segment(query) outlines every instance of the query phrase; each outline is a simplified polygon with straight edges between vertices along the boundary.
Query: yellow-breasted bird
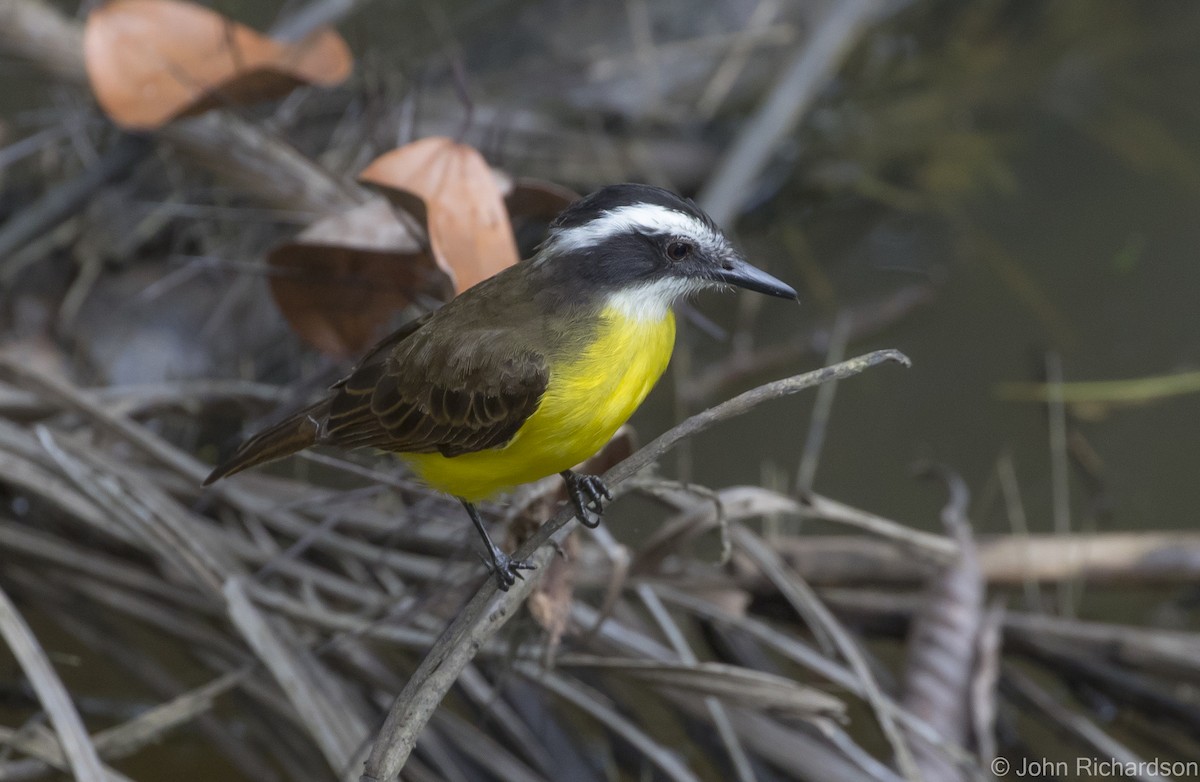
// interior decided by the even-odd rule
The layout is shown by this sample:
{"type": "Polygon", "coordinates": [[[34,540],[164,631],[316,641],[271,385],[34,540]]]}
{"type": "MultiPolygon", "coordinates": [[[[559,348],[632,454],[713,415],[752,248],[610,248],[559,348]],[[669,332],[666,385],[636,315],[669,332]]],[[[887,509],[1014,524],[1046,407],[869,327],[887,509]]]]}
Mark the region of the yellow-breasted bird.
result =
{"type": "Polygon", "coordinates": [[[400,454],[429,486],[459,498],[485,542],[500,587],[506,590],[529,564],[511,559],[492,542],[473,503],[515,486],[561,473],[581,522],[594,527],[609,492],[598,477],[574,473],[570,468],[597,452],[640,405],[668,364],[676,338],[672,303],[691,292],[731,285],[794,300],[794,289],[747,263],[711,219],[692,202],[660,188],[636,184],[607,186],[574,203],[556,218],[536,255],[471,288],[436,311],[411,322],[381,341],[320,401],[256,435],[206,478],[206,483],[311,446],[371,447],[400,454]]]}

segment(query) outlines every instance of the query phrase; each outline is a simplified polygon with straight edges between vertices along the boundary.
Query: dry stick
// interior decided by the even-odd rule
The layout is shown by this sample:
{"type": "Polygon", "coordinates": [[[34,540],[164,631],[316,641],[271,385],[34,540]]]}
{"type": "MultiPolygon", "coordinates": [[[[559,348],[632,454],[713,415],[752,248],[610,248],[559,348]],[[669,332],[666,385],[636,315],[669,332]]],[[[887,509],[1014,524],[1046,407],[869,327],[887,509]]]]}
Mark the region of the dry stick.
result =
{"type": "Polygon", "coordinates": [[[829,5],[829,9],[808,38],[802,43],[796,56],[784,70],[765,103],[749,121],[700,194],[698,201],[719,224],[728,225],[739,211],[744,200],[753,190],[752,185],[781,141],[791,134],[806,110],[832,75],[849,47],[887,5],[879,0],[843,0],[829,5]]]}
{"type": "MultiPolygon", "coordinates": [[[[139,415],[151,410],[166,408],[191,410],[215,401],[233,400],[244,404],[277,405],[287,401],[288,397],[283,387],[243,380],[212,380],[190,379],[186,381],[169,381],[135,385],[80,388],[79,393],[93,398],[102,405],[118,413],[126,415],[139,415]]],[[[19,389],[0,386],[0,417],[20,421],[50,417],[58,412],[58,406],[38,394],[19,389]]]]}
{"type": "MultiPolygon", "coordinates": [[[[1015,538],[1026,542],[1027,548],[1032,549],[1028,542],[1030,538],[1027,518],[1015,469],[1014,461],[1011,452],[1005,452],[997,462],[997,473],[1011,530],[1015,538]]],[[[1045,612],[1037,582],[1031,577],[1025,577],[1022,584],[1025,596],[1026,608],[1039,613],[1045,612]]]]}
{"type": "MultiPolygon", "coordinates": [[[[704,703],[718,734],[725,747],[737,779],[741,782],[754,782],[756,778],[753,767],[738,737],[723,703],[716,696],[705,696],[704,703]]],[[[647,584],[640,584],[634,589],[674,648],[681,662],[695,666],[699,661],[685,637],[651,586],[647,584]]]]}
{"type": "MultiPolygon", "coordinates": [[[[942,563],[952,561],[958,551],[957,544],[945,535],[926,532],[875,514],[817,494],[811,493],[802,498],[803,509],[806,516],[854,527],[886,540],[888,544],[899,545],[922,562],[932,561],[942,563]]],[[[771,541],[778,549],[780,542],[790,539],[780,537],[771,541]]]]}
{"type": "MultiPolygon", "coordinates": [[[[165,735],[201,716],[212,708],[216,699],[239,684],[250,669],[244,668],[224,675],[202,686],[183,693],[144,712],[131,720],[96,733],[93,739],[98,752],[108,760],[123,759],[147,745],[162,740],[165,735]]],[[[6,780],[37,778],[46,774],[50,763],[37,757],[8,764],[0,777],[6,780]]]]}
{"type": "MultiPolygon", "coordinates": [[[[63,772],[70,772],[70,765],[57,740],[57,736],[40,721],[36,721],[18,730],[0,727],[0,745],[24,754],[26,758],[5,764],[3,768],[4,782],[24,779],[21,775],[35,763],[40,764],[39,768],[50,768],[63,772]]],[[[127,776],[109,767],[105,769],[105,782],[135,782],[127,776]]]]}
{"type": "MultiPolygon", "coordinates": [[[[1200,533],[1147,530],[1143,532],[1119,532],[1060,536],[1048,535],[1006,535],[984,538],[976,542],[986,580],[993,585],[1020,587],[1028,582],[1049,584],[1070,580],[1080,580],[1095,584],[1139,586],[1176,585],[1200,580],[1200,533]]],[[[913,555],[926,550],[909,547],[899,537],[880,540],[858,535],[830,535],[781,536],[772,540],[773,547],[812,583],[822,586],[843,586],[857,584],[915,585],[927,577],[941,560],[913,555]]],[[[756,590],[762,587],[761,578],[738,581],[741,587],[756,590]]]]}
{"type": "Polygon", "coordinates": [[[822,627],[832,639],[840,653],[860,679],[863,693],[875,712],[877,721],[895,754],[897,764],[905,779],[916,782],[923,778],[917,766],[905,736],[898,726],[866,658],[854,640],[807,583],[795,571],[789,570],[780,556],[743,525],[738,525],[733,529],[735,542],[768,577],[811,628],[822,627]]]}
{"type": "MultiPolygon", "coordinates": [[[[418,735],[451,686],[482,644],[501,627],[532,590],[538,578],[530,578],[519,582],[492,605],[497,589],[494,581],[488,578],[433,647],[397,697],[371,751],[361,780],[379,782],[395,778],[411,753],[418,735]]],[[[897,350],[881,350],[828,367],[760,386],[685,420],[606,472],[603,479],[612,488],[658,459],[676,443],[722,421],[742,414],[765,401],[789,395],[831,380],[849,378],[883,362],[896,362],[910,367],[911,361],[897,350]]],[[[554,549],[544,544],[561,535],[574,519],[572,508],[565,506],[516,552],[517,559],[533,559],[538,566],[546,564],[554,549]]]]}
{"type": "Polygon", "coordinates": [[[445,735],[446,739],[466,757],[495,777],[510,782],[548,782],[548,777],[537,773],[499,741],[471,722],[444,709],[435,716],[435,726],[445,735]]]}
{"type": "MultiPolygon", "coordinates": [[[[701,370],[689,376],[686,387],[677,390],[682,402],[699,405],[716,397],[723,388],[747,383],[754,378],[773,375],[827,352],[832,338],[829,326],[819,325],[797,332],[781,342],[753,347],[735,347],[724,359],[708,364],[701,370]]],[[[887,333],[896,324],[917,310],[934,302],[938,291],[936,285],[920,283],[899,288],[883,295],[868,297],[842,306],[838,314],[849,320],[848,342],[857,342],[887,333]]],[[[741,297],[749,303],[757,297],[741,297]]]]}
{"type": "MultiPolygon", "coordinates": [[[[1110,762],[1137,769],[1146,769],[1149,764],[1086,717],[1073,711],[1041,687],[1031,678],[1015,667],[1005,665],[1003,672],[1003,680],[1009,693],[1016,700],[1032,706],[1032,710],[1040,713],[1046,720],[1066,733],[1094,757],[1110,762]]],[[[1166,782],[1162,776],[1140,771],[1130,775],[1141,782],[1166,782]]]]}
{"type": "Polygon", "coordinates": [[[270,27],[269,35],[275,39],[295,43],[325,25],[335,25],[361,6],[366,4],[367,0],[309,0],[311,1],[280,18],[270,27]]]}
{"type": "Polygon", "coordinates": [[[525,758],[540,772],[548,777],[553,777],[555,772],[561,767],[545,744],[545,740],[503,696],[501,692],[488,681],[476,665],[469,665],[461,674],[458,682],[460,690],[470,703],[479,711],[487,715],[490,724],[500,732],[503,746],[525,758]]]}
{"type": "MultiPolygon", "coordinates": [[[[668,586],[660,585],[655,588],[659,594],[671,602],[692,612],[695,616],[715,624],[736,629],[756,641],[773,649],[784,657],[860,697],[866,697],[862,683],[851,669],[832,659],[824,656],[805,642],[750,615],[736,615],[723,611],[712,602],[668,586]]],[[[885,693],[883,697],[884,706],[908,731],[941,748],[946,755],[961,763],[970,762],[973,756],[961,747],[948,743],[933,726],[903,708],[885,693]]]]}
{"type": "MultiPolygon", "coordinates": [[[[88,417],[99,428],[127,441],[189,482],[198,485],[208,475],[209,467],[164,440],[143,426],[120,414],[115,414],[65,381],[35,369],[0,357],[0,372],[20,378],[23,383],[40,394],[88,417]]],[[[234,483],[218,485],[213,491],[246,512],[260,514],[285,531],[302,537],[311,527],[301,522],[291,514],[279,510],[271,500],[245,490],[234,483]]],[[[346,538],[329,535],[326,542],[343,553],[358,554],[369,559],[379,555],[375,547],[346,538]]],[[[285,571],[302,563],[286,559],[276,565],[285,571]]],[[[361,600],[358,590],[350,590],[344,597],[361,600]]]]}
{"type": "MultiPolygon", "coordinates": [[[[1093,654],[1110,662],[1189,682],[1200,682],[1200,633],[1156,629],[1143,626],[1120,625],[1020,612],[1006,612],[1003,623],[1006,642],[1011,641],[1022,645],[1054,642],[1093,654]]],[[[860,620],[876,618],[908,620],[921,606],[920,598],[894,591],[887,592],[841,589],[824,589],[821,594],[826,603],[834,607],[840,614],[860,620]]]]}
{"type": "Polygon", "coordinates": [[[175,448],[141,425],[122,415],[114,413],[103,406],[92,396],[86,394],[66,381],[41,370],[0,356],[0,374],[20,379],[22,385],[32,389],[38,394],[88,417],[101,429],[129,442],[149,456],[185,478],[199,483],[207,476],[208,468],[193,457],[175,448]]]}
{"type": "MultiPolygon", "coordinates": [[[[29,242],[47,233],[88,204],[95,193],[103,186],[125,175],[153,149],[153,143],[144,136],[125,133],[95,164],[90,166],[73,179],[52,188],[31,204],[25,206],[6,222],[0,230],[0,258],[8,259],[29,242]]],[[[0,272],[0,280],[9,283],[25,266],[40,259],[35,256],[25,256],[21,264],[6,264],[0,272]]]]}
{"type": "Polygon", "coordinates": [[[673,782],[700,782],[698,777],[686,766],[677,753],[657,742],[632,720],[604,702],[603,698],[581,682],[569,680],[556,673],[529,663],[519,662],[513,666],[520,673],[556,695],[574,705],[634,746],[651,764],[659,769],[665,777],[673,782]]]}
{"type": "Polygon", "coordinates": [[[231,621],[261,662],[273,676],[288,698],[334,772],[340,776],[351,764],[370,733],[366,722],[346,693],[328,680],[329,674],[283,623],[273,624],[249,599],[244,578],[234,577],[226,580],[225,589],[231,621]]]}
{"type": "Polygon", "coordinates": [[[764,30],[773,23],[779,12],[781,4],[780,0],[760,0],[748,19],[744,28],[736,33],[736,37],[723,58],[708,80],[708,84],[696,104],[699,115],[705,120],[711,120],[742,73],[764,30]]]}
{"type": "Polygon", "coordinates": [[[0,588],[0,633],[28,678],[43,707],[49,715],[74,777],[82,782],[105,782],[108,777],[87,731],[68,693],[34,634],[4,591],[0,588]]]}
{"type": "MultiPolygon", "coordinates": [[[[1057,535],[1066,535],[1070,533],[1071,524],[1069,474],[1069,459],[1067,450],[1066,413],[1062,392],[1063,374],[1061,355],[1051,351],[1045,358],[1047,381],[1051,393],[1047,408],[1050,450],[1054,530],[1057,535]]],[[[1074,616],[1078,596],[1073,582],[1066,581],[1059,584],[1057,593],[1059,613],[1068,616],[1074,616]]]]}
{"type": "Polygon", "coordinates": [[[124,560],[92,549],[84,544],[72,543],[61,537],[37,530],[33,530],[0,514],[0,553],[1,557],[13,552],[24,560],[38,561],[50,566],[56,566],[155,597],[191,612],[202,614],[215,614],[214,604],[203,597],[135,567],[124,560]]]}
{"type": "MultiPolygon", "coordinates": [[[[803,497],[811,494],[829,421],[838,383],[832,382],[823,385],[818,389],[811,417],[811,421],[798,468],[796,483],[796,495],[803,497]]],[[[850,319],[844,315],[838,315],[832,329],[829,348],[826,358],[827,365],[843,360],[849,336],[850,319]]]]}
{"type": "Polygon", "coordinates": [[[39,67],[59,78],[70,81],[80,81],[84,78],[82,61],[83,44],[81,26],[40,0],[28,2],[14,2],[8,0],[0,4],[0,42],[8,52],[37,63],[39,67]]]}

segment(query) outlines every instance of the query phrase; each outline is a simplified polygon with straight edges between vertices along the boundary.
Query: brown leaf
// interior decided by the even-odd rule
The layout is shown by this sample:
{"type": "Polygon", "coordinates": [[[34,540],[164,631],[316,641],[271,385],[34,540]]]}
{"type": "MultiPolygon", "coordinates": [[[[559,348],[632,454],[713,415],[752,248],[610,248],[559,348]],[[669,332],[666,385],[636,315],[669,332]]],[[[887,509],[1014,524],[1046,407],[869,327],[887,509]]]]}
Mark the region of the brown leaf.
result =
{"type": "Polygon", "coordinates": [[[280,97],[300,84],[334,85],[348,77],[353,60],[343,39],[331,28],[322,28],[296,43],[277,42],[205,8],[178,0],[113,0],[97,8],[88,17],[84,34],[84,56],[89,79],[98,103],[115,123],[130,129],[153,129],[179,117],[200,113],[219,105],[243,104],[280,97]]]}
{"type": "Polygon", "coordinates": [[[580,545],[576,535],[569,535],[563,543],[562,550],[563,556],[550,559],[546,572],[530,597],[527,604],[531,615],[547,633],[546,648],[547,657],[552,659],[567,628],[573,601],[575,578],[580,545]]]}
{"type": "Polygon", "coordinates": [[[579,198],[579,194],[570,189],[552,182],[531,178],[518,178],[511,181],[510,185],[505,191],[505,202],[509,213],[513,218],[522,217],[534,218],[550,221],[579,198]]]}
{"type": "Polygon", "coordinates": [[[295,332],[320,351],[338,357],[354,356],[376,340],[395,314],[422,295],[445,301],[451,295],[448,280],[429,255],[413,242],[410,232],[400,224],[386,202],[376,199],[346,213],[318,221],[289,242],[275,248],[267,259],[273,270],[269,285],[279,308],[295,332]]]}
{"type": "Polygon", "coordinates": [[[387,153],[373,161],[360,175],[362,181],[415,194],[425,202],[430,243],[435,258],[454,282],[455,291],[460,292],[514,264],[519,260],[511,226],[500,190],[492,171],[478,150],[445,137],[429,137],[411,143],[387,153]]]}
{"type": "MultiPolygon", "coordinates": [[[[966,515],[970,493],[961,477],[944,467],[934,465],[926,468],[922,474],[943,480],[950,489],[950,500],[942,510],[942,521],[958,543],[959,553],[956,560],[930,581],[925,600],[910,625],[901,705],[935,728],[947,742],[965,746],[971,725],[970,696],[983,623],[986,588],[971,527],[966,515]]],[[[961,779],[960,770],[939,748],[910,732],[912,752],[923,778],[932,782],[961,779]]]]}

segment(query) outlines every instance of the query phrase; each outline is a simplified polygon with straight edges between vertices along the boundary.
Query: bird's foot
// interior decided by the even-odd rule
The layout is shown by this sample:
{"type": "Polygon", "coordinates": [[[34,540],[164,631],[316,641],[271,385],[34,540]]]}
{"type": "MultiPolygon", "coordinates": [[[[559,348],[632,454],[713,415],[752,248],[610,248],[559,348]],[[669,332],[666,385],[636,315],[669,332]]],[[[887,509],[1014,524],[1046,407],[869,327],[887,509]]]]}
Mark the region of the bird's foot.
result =
{"type": "Polygon", "coordinates": [[[603,511],[603,501],[612,499],[612,495],[600,476],[580,474],[567,470],[561,473],[566,483],[569,496],[575,508],[577,517],[584,526],[594,528],[599,525],[603,511]]]}
{"type": "Polygon", "coordinates": [[[492,561],[488,566],[489,571],[495,576],[498,588],[502,591],[507,592],[517,579],[525,579],[520,570],[535,570],[537,566],[528,561],[514,559],[501,551],[497,548],[493,547],[491,554],[492,561]]]}

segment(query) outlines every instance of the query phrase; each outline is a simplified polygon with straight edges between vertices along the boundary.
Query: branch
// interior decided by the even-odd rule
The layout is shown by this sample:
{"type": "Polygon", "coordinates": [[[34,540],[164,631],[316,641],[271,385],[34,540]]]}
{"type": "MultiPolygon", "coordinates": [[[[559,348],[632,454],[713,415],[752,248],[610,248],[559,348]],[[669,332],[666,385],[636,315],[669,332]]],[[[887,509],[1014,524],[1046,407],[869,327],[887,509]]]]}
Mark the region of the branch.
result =
{"type": "Polygon", "coordinates": [[[72,775],[83,782],[104,782],[108,776],[88,733],[70,696],[33,632],[5,593],[0,589],[0,633],[28,678],[33,689],[50,719],[72,775]]]}
{"type": "Polygon", "coordinates": [[[792,133],[820,91],[832,77],[848,50],[887,7],[878,0],[843,0],[829,5],[829,9],[800,47],[791,63],[786,66],[765,102],[747,123],[697,199],[717,223],[728,226],[740,211],[746,199],[753,191],[753,184],[782,141],[792,133]]]}
{"type": "MultiPolygon", "coordinates": [[[[987,536],[976,543],[984,578],[991,586],[1018,587],[1024,584],[1049,584],[1077,581],[1093,584],[1137,586],[1176,585],[1200,580],[1200,533],[1147,530],[1139,532],[1123,532],[987,536]]],[[[942,550],[924,549],[934,556],[915,554],[912,546],[899,547],[897,540],[833,534],[797,536],[783,535],[773,539],[773,547],[810,582],[821,586],[884,585],[897,588],[915,586],[930,577],[943,557],[942,550]]],[[[738,585],[756,593],[767,586],[759,577],[738,572],[738,585]]],[[[951,543],[948,539],[926,534],[931,540],[951,543]]]]}
{"type": "MultiPolygon", "coordinates": [[[[455,681],[483,644],[502,627],[532,591],[555,549],[547,544],[565,537],[571,531],[574,513],[568,502],[516,551],[515,558],[532,560],[538,568],[534,576],[519,582],[497,598],[498,591],[494,580],[488,577],[472,599],[449,626],[398,695],[375,742],[361,778],[362,782],[382,782],[396,778],[410,755],[423,728],[455,681]]],[[[895,362],[909,367],[910,360],[897,350],[880,350],[834,365],[760,386],[683,421],[606,472],[602,479],[613,488],[660,458],[677,443],[727,419],[740,415],[766,401],[790,395],[826,382],[848,378],[882,363],[895,362]]]]}

